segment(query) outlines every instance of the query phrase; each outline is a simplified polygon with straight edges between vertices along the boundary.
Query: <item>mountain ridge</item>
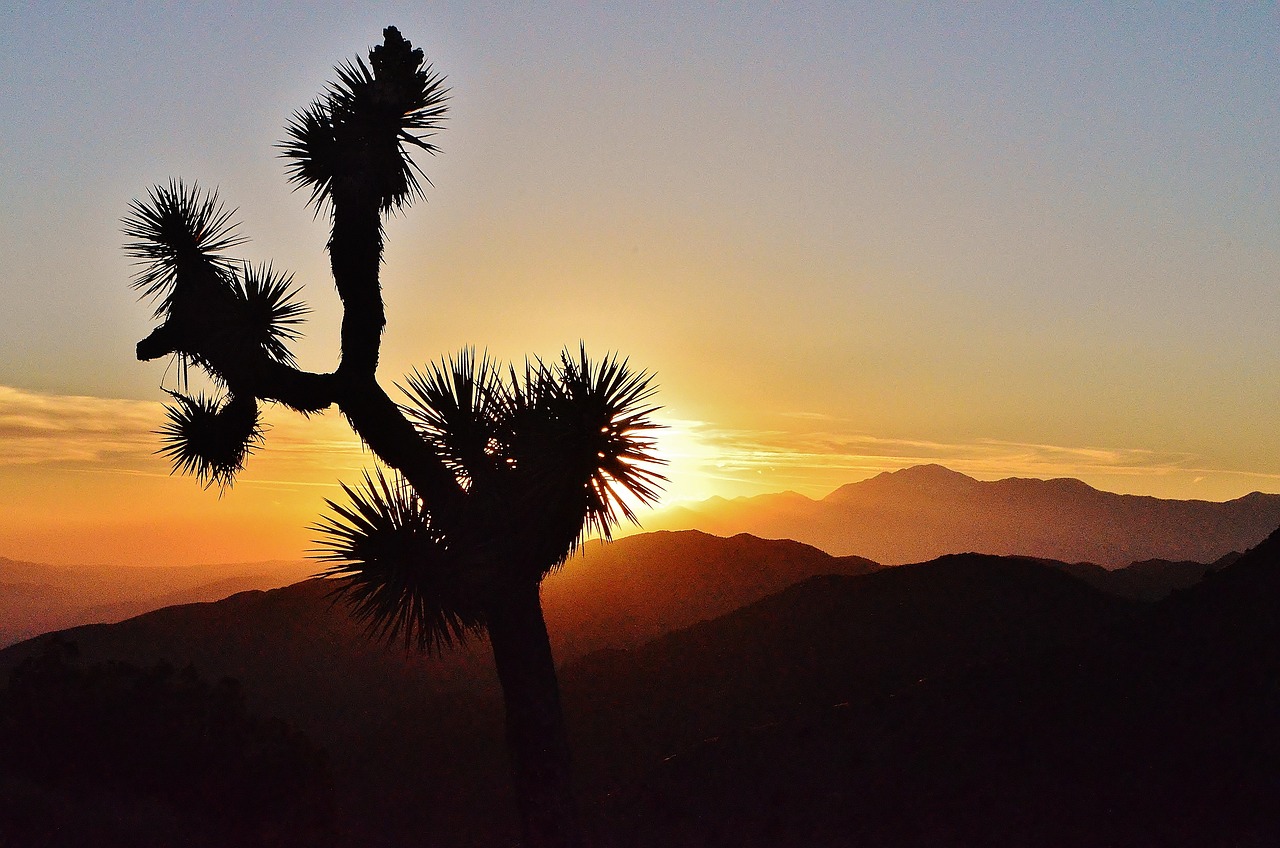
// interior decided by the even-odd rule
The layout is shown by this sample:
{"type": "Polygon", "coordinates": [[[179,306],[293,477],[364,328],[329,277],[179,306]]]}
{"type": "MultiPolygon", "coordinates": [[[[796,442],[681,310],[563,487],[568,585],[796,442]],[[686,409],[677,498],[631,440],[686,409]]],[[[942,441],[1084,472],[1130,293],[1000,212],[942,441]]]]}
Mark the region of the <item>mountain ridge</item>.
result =
{"type": "MultiPolygon", "coordinates": [[[[144,668],[164,659],[180,669],[189,663],[209,679],[239,678],[250,707],[264,715],[279,715],[327,747],[336,773],[344,776],[339,793],[354,817],[353,832],[366,835],[389,829],[404,836],[377,844],[416,844],[427,826],[446,844],[510,845],[515,826],[500,811],[508,791],[502,746],[501,701],[485,640],[477,640],[441,658],[424,657],[370,641],[342,608],[331,605],[325,581],[309,580],[286,588],[240,593],[222,601],[170,607],[112,625],[91,625],[62,632],[61,638],[76,643],[84,662],[122,660],[144,668]],[[423,805],[421,790],[433,801],[423,805]]],[[[607,548],[624,555],[617,562],[636,562],[635,550],[648,551],[652,571],[636,572],[633,598],[661,597],[652,576],[683,584],[686,574],[723,575],[723,562],[734,561],[749,577],[742,591],[726,592],[691,606],[688,595],[670,594],[661,621],[701,633],[740,609],[807,585],[814,603],[827,604],[844,594],[823,590],[825,581],[861,580],[884,572],[851,557],[843,565],[859,573],[838,576],[824,572],[842,561],[800,543],[739,537],[720,539],[693,530],[620,540],[607,548]],[[773,556],[778,567],[766,569],[788,584],[766,594],[757,572],[773,556]],[[682,552],[705,547],[721,552],[691,564],[682,552]],[[807,568],[812,573],[797,580],[791,579],[807,568]]],[[[573,589],[574,567],[588,563],[589,552],[555,575],[562,588],[549,587],[548,620],[554,644],[561,653],[567,682],[576,678],[574,650],[592,649],[579,657],[640,656],[650,643],[646,606],[634,607],[618,594],[608,567],[603,568],[604,607],[556,602],[556,592],[573,589]],[[561,616],[571,611],[588,620],[613,617],[612,640],[592,630],[574,640],[561,616]]],[[[660,728],[654,741],[631,740],[625,699],[605,705],[603,732],[580,720],[570,732],[602,735],[578,748],[587,781],[626,777],[595,758],[611,751],[666,751],[669,729],[660,728]]],[[[1089,587],[1037,564],[1047,580],[1074,596],[1103,597],[1089,587]]],[[[0,675],[41,647],[37,638],[0,652],[0,675]]],[[[873,604],[902,620],[900,592],[873,604]]],[[[961,650],[959,640],[939,644],[945,658],[961,650]]],[[[912,629],[894,625],[874,632],[911,634],[912,629]]],[[[951,594],[933,592],[934,602],[951,603],[951,594]]],[[[700,593],[706,588],[695,578],[688,583],[700,593]]],[[[866,640],[853,639],[864,650],[872,647],[866,640]]],[[[565,704],[572,714],[582,714],[570,701],[565,704]]]]}
{"type": "Polygon", "coordinates": [[[317,569],[313,562],[278,560],[183,566],[131,567],[54,565],[0,557],[0,583],[21,588],[0,593],[0,647],[45,632],[82,624],[120,621],[145,612],[178,603],[219,600],[238,590],[277,588],[314,574],[317,569]]]}
{"type": "Polygon", "coordinates": [[[724,537],[743,531],[764,538],[792,538],[836,555],[856,554],[890,565],[924,561],[958,551],[1047,558],[1067,562],[1090,562],[1113,568],[1144,560],[1211,562],[1256,545],[1280,523],[1280,495],[1255,492],[1228,501],[1182,500],[1105,492],[1072,477],[1045,479],[1018,477],[983,482],[937,464],[914,466],[841,486],[819,500],[792,493],[775,493],[720,502],[710,501],[685,506],[655,520],[655,528],[696,527],[724,537]]]}
{"type": "MultiPolygon", "coordinates": [[[[861,626],[826,609],[842,593],[817,578],[701,627],[675,632],[633,654],[598,655],[572,667],[565,686],[583,721],[628,721],[621,738],[634,741],[628,755],[649,760],[648,774],[626,777],[602,804],[606,848],[640,848],[654,844],[829,848],[858,844],[902,846],[1036,844],[1089,848],[1099,845],[1149,845],[1161,848],[1279,844],[1280,821],[1273,799],[1280,748],[1274,671],[1280,667],[1280,535],[1278,530],[1198,583],[1157,604],[1101,604],[1081,588],[1045,595],[1066,615],[1056,624],[1017,606],[1016,595],[1002,592],[1003,615],[956,590],[906,615],[913,627],[873,619],[894,612],[894,604],[864,607],[861,626]],[[1003,656],[991,652],[982,627],[1007,628],[1003,656]],[[887,676],[859,646],[868,644],[894,657],[887,676]],[[673,657],[682,657],[684,680],[657,687],[673,657]],[[758,642],[780,620],[786,623],[762,662],[758,642]],[[954,640],[962,662],[928,666],[947,651],[954,640]],[[936,614],[969,614],[960,629],[936,614]],[[804,708],[787,708],[800,692],[811,696],[804,708]],[[804,648],[815,641],[833,648],[817,655],[804,648]],[[672,748],[664,757],[652,746],[660,737],[672,748]],[[913,628],[925,630],[921,646],[912,648],[913,628]],[[876,628],[901,645],[872,638],[876,628]]],[[[963,555],[869,574],[843,594],[852,601],[873,584],[941,572],[949,562],[992,560],[963,555]]],[[[1051,576],[1042,571],[1034,582],[1048,590],[1051,576]]],[[[1008,570],[1021,558],[1000,558],[1008,570]]],[[[1022,560],[1031,575],[1036,561],[1022,560]]]]}
{"type": "MultiPolygon", "coordinates": [[[[1254,688],[1280,646],[1274,589],[1280,578],[1280,533],[1273,545],[1248,554],[1160,604],[1136,603],[1104,594],[1065,573],[1062,562],[959,553],[923,563],[845,575],[814,574],[720,615],[672,601],[685,624],[652,640],[607,601],[621,595],[607,562],[595,587],[579,583],[578,592],[602,590],[619,639],[561,664],[563,692],[588,812],[606,846],[682,845],[842,846],[856,833],[867,845],[1031,844],[1045,821],[1082,830],[1053,843],[1082,848],[1097,844],[1205,845],[1206,827],[1259,815],[1249,798],[1234,801],[1209,786],[1224,811],[1195,826],[1196,752],[1223,749],[1232,757],[1212,773],[1222,787],[1248,742],[1229,735],[1237,713],[1249,729],[1278,735],[1254,688]],[[1084,811],[1129,837],[1158,821],[1169,792],[1193,842],[1101,838],[1084,811]],[[1122,797],[1136,824],[1074,789],[1100,779],[1122,797]],[[1162,710],[1171,696],[1183,699],[1196,717],[1189,729],[1179,712],[1162,710]],[[1147,761],[1156,769],[1156,796],[1146,799],[1147,761]],[[1211,671],[1227,690],[1196,685],[1211,671]]],[[[66,632],[91,662],[114,657],[145,665],[163,656],[207,674],[239,677],[256,708],[280,715],[327,746],[353,844],[418,845],[427,829],[443,844],[508,845],[514,840],[503,751],[501,705],[482,640],[439,660],[372,643],[328,598],[326,583],[312,579],[283,589],[242,593],[218,603],[166,608],[117,625],[96,625],[66,632]]],[[[616,568],[644,553],[660,580],[680,580],[679,553],[700,546],[828,565],[838,560],[803,544],[686,531],[618,541],[616,568]]],[[[41,644],[35,640],[0,652],[0,673],[41,644]]],[[[557,575],[566,594],[591,558],[589,551],[557,575]]],[[[705,556],[685,572],[722,573],[719,559],[705,556]]],[[[656,590],[635,573],[635,593],[643,598],[656,590]]]]}

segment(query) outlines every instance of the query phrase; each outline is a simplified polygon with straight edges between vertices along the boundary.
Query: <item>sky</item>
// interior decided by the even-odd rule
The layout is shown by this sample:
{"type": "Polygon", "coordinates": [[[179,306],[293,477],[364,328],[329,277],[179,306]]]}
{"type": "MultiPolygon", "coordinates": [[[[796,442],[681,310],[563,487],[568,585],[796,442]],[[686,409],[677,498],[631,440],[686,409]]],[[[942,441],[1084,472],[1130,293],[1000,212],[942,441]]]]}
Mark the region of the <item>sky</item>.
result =
{"type": "Polygon", "coordinates": [[[429,197],[389,223],[383,281],[388,317],[380,375],[388,386],[412,368],[470,345],[514,361],[584,343],[595,355],[616,350],[658,376],[672,502],[794,489],[812,497],[885,470],[935,461],[980,478],[1075,476],[1108,491],[1218,500],[1280,489],[1280,349],[1275,340],[1280,264],[1280,16],[1274,4],[805,3],[539,4],[261,3],[6,4],[0,23],[0,556],[48,561],[153,564],[300,557],[324,500],[371,461],[335,414],[306,420],[273,411],[267,444],[227,493],[169,475],[153,434],[176,376],[164,362],[136,363],[133,346],[151,330],[151,309],[135,300],[119,222],[130,200],[174,176],[217,188],[250,239],[241,256],[293,270],[313,311],[297,351],[304,367],[326,371],[336,363],[339,310],[327,269],[325,226],[289,188],[275,146],[291,113],[318,95],[336,63],[366,52],[393,23],[447,76],[453,100],[439,155],[425,159],[429,197]]]}

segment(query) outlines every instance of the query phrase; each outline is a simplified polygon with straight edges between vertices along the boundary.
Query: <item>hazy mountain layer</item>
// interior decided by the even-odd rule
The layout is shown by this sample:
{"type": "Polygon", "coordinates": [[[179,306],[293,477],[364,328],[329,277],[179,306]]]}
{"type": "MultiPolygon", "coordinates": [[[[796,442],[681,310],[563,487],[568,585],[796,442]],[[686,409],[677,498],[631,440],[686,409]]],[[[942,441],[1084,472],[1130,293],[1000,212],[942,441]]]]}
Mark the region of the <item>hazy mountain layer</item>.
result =
{"type": "Polygon", "coordinates": [[[117,622],[147,611],[176,604],[218,600],[239,591],[274,588],[294,583],[317,571],[314,563],[302,561],[276,561],[170,567],[54,566],[0,558],[0,647],[46,632],[82,624],[117,622]]]}
{"type": "Polygon", "coordinates": [[[1071,478],[1047,480],[1012,478],[985,483],[934,464],[905,469],[844,486],[818,501],[791,492],[730,500],[715,499],[669,514],[657,522],[662,527],[695,527],[721,536],[744,532],[766,538],[793,538],[835,554],[858,554],[886,564],[918,562],[957,552],[1034,556],[1070,562],[1093,562],[1110,568],[1150,559],[1207,563],[1258,544],[1280,523],[1280,495],[1255,493],[1227,502],[1164,499],[1102,492],[1071,478]]]}

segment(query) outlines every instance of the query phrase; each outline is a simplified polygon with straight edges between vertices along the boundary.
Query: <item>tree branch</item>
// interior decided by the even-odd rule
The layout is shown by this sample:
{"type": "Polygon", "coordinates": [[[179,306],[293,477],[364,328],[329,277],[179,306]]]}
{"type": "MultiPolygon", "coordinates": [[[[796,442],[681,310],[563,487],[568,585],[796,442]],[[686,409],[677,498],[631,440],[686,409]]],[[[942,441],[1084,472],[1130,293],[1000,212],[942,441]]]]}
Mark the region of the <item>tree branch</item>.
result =
{"type": "Polygon", "coordinates": [[[381,215],[377,198],[365,189],[335,191],[333,199],[333,225],[328,247],[335,284],[344,308],[341,332],[341,361],[338,370],[359,379],[373,377],[379,360],[381,335],[385,326],[385,311],[380,289],[380,268],[383,246],[381,215]]]}
{"type": "Polygon", "coordinates": [[[375,378],[380,352],[381,335],[385,325],[385,311],[380,289],[380,268],[383,244],[380,198],[367,189],[367,180],[351,180],[336,188],[333,197],[333,225],[328,247],[335,284],[343,304],[341,363],[334,375],[337,393],[335,400],[355,431],[384,463],[399,470],[437,515],[455,514],[465,494],[455,476],[447,469],[431,447],[425,443],[397,405],[390,398],[375,378]]]}
{"type": "Polygon", "coordinates": [[[443,515],[456,515],[464,493],[455,477],[444,465],[434,451],[420,436],[395,403],[373,377],[363,378],[344,375],[340,369],[335,375],[336,402],[353,429],[383,462],[401,472],[420,497],[430,505],[433,512],[443,515]]]}
{"type": "Polygon", "coordinates": [[[276,362],[261,354],[253,358],[233,354],[230,350],[206,347],[184,330],[184,324],[170,320],[137,344],[136,357],[141,361],[148,361],[177,353],[191,356],[199,361],[237,393],[253,396],[262,400],[279,402],[299,412],[311,413],[320,411],[335,403],[334,375],[309,372],[276,362]]]}

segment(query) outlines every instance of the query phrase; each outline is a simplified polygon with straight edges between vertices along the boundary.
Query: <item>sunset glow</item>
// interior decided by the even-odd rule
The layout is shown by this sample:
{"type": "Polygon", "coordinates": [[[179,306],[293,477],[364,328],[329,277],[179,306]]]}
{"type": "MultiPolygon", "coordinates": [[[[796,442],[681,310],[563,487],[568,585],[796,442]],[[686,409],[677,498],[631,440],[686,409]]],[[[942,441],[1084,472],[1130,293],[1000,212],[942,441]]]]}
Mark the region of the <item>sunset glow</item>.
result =
{"type": "MultiPolygon", "coordinates": [[[[299,558],[312,547],[310,527],[328,499],[340,497],[339,481],[354,481],[373,461],[335,413],[306,419],[276,409],[268,414],[268,439],[231,490],[203,489],[191,479],[171,476],[167,462],[156,454],[155,430],[164,416],[159,402],[48,395],[0,387],[0,428],[7,450],[0,464],[0,497],[7,505],[0,517],[0,547],[8,557],[58,563],[161,564],[299,558]]],[[[662,509],[718,496],[728,498],[788,490],[819,498],[843,484],[914,465],[938,463],[980,479],[1075,476],[1109,491],[1178,497],[1231,498],[1251,491],[1280,489],[1280,475],[1209,468],[1190,455],[986,441],[967,444],[883,439],[839,431],[837,423],[806,415],[780,416],[772,430],[729,430],[698,421],[661,416],[657,437],[669,480],[662,509]]],[[[661,511],[640,515],[661,524],[661,511]]],[[[638,528],[623,526],[618,533],[627,536],[638,528]]]]}
{"type": "Polygon", "coordinates": [[[696,4],[304,2],[17,4],[0,24],[0,490],[0,844],[334,847],[351,845],[570,848],[721,844],[744,848],[1033,844],[1278,845],[1280,610],[1280,19],[1275,4],[761,2],[696,4]]]}
{"type": "Polygon", "coordinates": [[[388,220],[383,283],[388,315],[380,374],[388,388],[412,368],[470,345],[515,363],[583,343],[596,355],[615,350],[656,375],[669,483],[664,505],[793,489],[812,498],[884,471],[935,462],[978,478],[1074,476],[1107,491],[1219,500],[1280,488],[1276,438],[1280,366],[1271,319],[1280,309],[1275,10],[1259,4],[1227,10],[1026,9],[848,4],[687,9],[671,16],[549,7],[505,16],[448,4],[412,9],[379,4],[220,14],[207,10],[18,12],[3,29],[5,79],[27,81],[0,105],[11,164],[0,181],[9,212],[0,235],[7,274],[0,295],[0,555],[56,562],[162,563],[303,556],[322,502],[372,461],[335,411],[309,420],[272,410],[268,439],[231,491],[203,490],[155,455],[168,363],[136,364],[132,346],[147,333],[149,309],[134,302],[119,223],[129,201],[174,175],[218,187],[241,221],[245,257],[293,270],[312,309],[298,353],[305,368],[333,368],[340,312],[324,252],[326,229],[290,190],[272,150],[288,117],[344,58],[395,21],[448,77],[453,103],[438,157],[422,157],[429,201],[388,220]],[[50,65],[49,44],[68,60],[50,65]]]}

